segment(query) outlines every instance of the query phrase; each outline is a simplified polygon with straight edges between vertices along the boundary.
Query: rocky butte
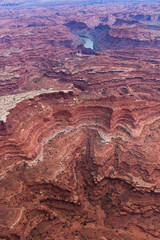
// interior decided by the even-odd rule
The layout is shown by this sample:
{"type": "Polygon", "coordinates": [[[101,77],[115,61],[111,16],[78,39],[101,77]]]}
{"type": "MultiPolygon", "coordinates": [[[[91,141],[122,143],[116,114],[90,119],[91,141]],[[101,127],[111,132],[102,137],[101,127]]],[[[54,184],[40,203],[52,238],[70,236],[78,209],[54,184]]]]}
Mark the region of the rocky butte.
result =
{"type": "Polygon", "coordinates": [[[0,4],[0,240],[65,240],[160,240],[160,3],[156,1],[99,1],[29,1],[25,2],[20,0],[10,1],[2,0],[0,4]],[[92,44],[91,48],[86,44],[92,44]]]}

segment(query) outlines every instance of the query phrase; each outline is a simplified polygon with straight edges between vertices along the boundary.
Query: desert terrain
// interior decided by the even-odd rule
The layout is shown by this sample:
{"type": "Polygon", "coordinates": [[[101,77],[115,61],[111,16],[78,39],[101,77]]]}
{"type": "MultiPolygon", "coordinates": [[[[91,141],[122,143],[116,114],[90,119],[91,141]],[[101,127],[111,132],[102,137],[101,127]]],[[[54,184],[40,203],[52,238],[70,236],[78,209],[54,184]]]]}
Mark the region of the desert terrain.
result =
{"type": "Polygon", "coordinates": [[[160,240],[160,3],[145,1],[134,2],[104,1],[27,1],[18,0],[16,1],[1,1],[0,6],[0,240],[7,240],[125,240],[160,240]]]}

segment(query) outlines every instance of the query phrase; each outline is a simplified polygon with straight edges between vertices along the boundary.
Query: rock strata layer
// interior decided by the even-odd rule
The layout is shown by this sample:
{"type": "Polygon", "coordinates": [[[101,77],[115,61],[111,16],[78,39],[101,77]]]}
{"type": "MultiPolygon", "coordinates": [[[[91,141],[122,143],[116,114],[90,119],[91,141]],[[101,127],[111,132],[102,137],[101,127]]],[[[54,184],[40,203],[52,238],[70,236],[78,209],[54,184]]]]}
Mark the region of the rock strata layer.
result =
{"type": "MultiPolygon", "coordinates": [[[[0,151],[0,240],[61,240],[65,239],[74,240],[114,240],[155,240],[160,239],[160,97],[159,25],[158,27],[160,4],[137,4],[136,10],[130,3],[126,5],[102,4],[81,5],[70,2],[62,5],[44,5],[32,7],[17,5],[13,6],[5,4],[0,12],[0,151]],[[81,32],[94,40],[94,50],[90,51],[84,47],[76,48],[80,44],[78,36],[81,32]],[[106,38],[110,34],[111,46],[106,38]],[[115,41],[112,39],[121,39],[119,43],[115,41]],[[138,41],[137,45],[133,45],[133,41],[138,41]],[[156,8],[156,14],[152,10],[156,8]]],[[[20,1],[14,2],[20,5],[20,1]]]]}

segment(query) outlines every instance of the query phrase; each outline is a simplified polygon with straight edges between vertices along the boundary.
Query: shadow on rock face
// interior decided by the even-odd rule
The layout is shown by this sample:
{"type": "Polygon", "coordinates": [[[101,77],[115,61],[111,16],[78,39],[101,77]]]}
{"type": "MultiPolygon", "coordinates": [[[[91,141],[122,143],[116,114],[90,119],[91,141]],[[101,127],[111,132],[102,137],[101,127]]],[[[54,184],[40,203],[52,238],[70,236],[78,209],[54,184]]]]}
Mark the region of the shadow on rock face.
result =
{"type": "Polygon", "coordinates": [[[70,28],[70,30],[81,30],[86,28],[87,30],[88,27],[85,23],[81,22],[73,21],[71,21],[66,24],[63,25],[68,26],[66,27],[70,28]]]}
{"type": "Polygon", "coordinates": [[[85,48],[83,44],[81,44],[77,46],[77,49],[81,50],[82,55],[83,54],[90,55],[99,55],[96,51],[90,48],[85,48]]]}

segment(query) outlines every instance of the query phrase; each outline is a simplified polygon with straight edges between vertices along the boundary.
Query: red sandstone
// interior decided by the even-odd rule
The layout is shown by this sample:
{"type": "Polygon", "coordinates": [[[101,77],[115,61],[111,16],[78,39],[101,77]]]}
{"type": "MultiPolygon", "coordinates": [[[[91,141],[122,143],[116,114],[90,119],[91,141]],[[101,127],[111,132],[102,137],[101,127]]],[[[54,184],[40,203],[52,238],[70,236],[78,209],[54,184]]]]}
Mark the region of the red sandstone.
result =
{"type": "Polygon", "coordinates": [[[149,15],[152,24],[158,21],[153,9],[159,9],[160,5],[156,4],[138,4],[136,10],[131,11],[132,4],[126,6],[122,4],[117,7],[113,5],[94,5],[82,6],[78,4],[76,8],[70,3],[62,6],[22,7],[15,6],[14,11],[8,6],[4,6],[0,13],[0,74],[0,214],[0,240],[48,240],[59,239],[80,240],[84,239],[91,240],[153,240],[160,239],[160,126],[160,90],[159,59],[160,55],[159,44],[159,29],[155,30],[148,27],[146,19],[149,15]],[[80,44],[77,34],[84,32],[92,37],[96,33],[100,42],[95,44],[100,51],[90,51],[83,48],[84,52],[76,48],[80,44]],[[64,25],[72,21],[87,24],[87,29],[73,29],[64,25]],[[109,48],[104,35],[106,28],[113,45],[109,48]],[[117,37],[122,40],[117,46],[117,37]]]}

